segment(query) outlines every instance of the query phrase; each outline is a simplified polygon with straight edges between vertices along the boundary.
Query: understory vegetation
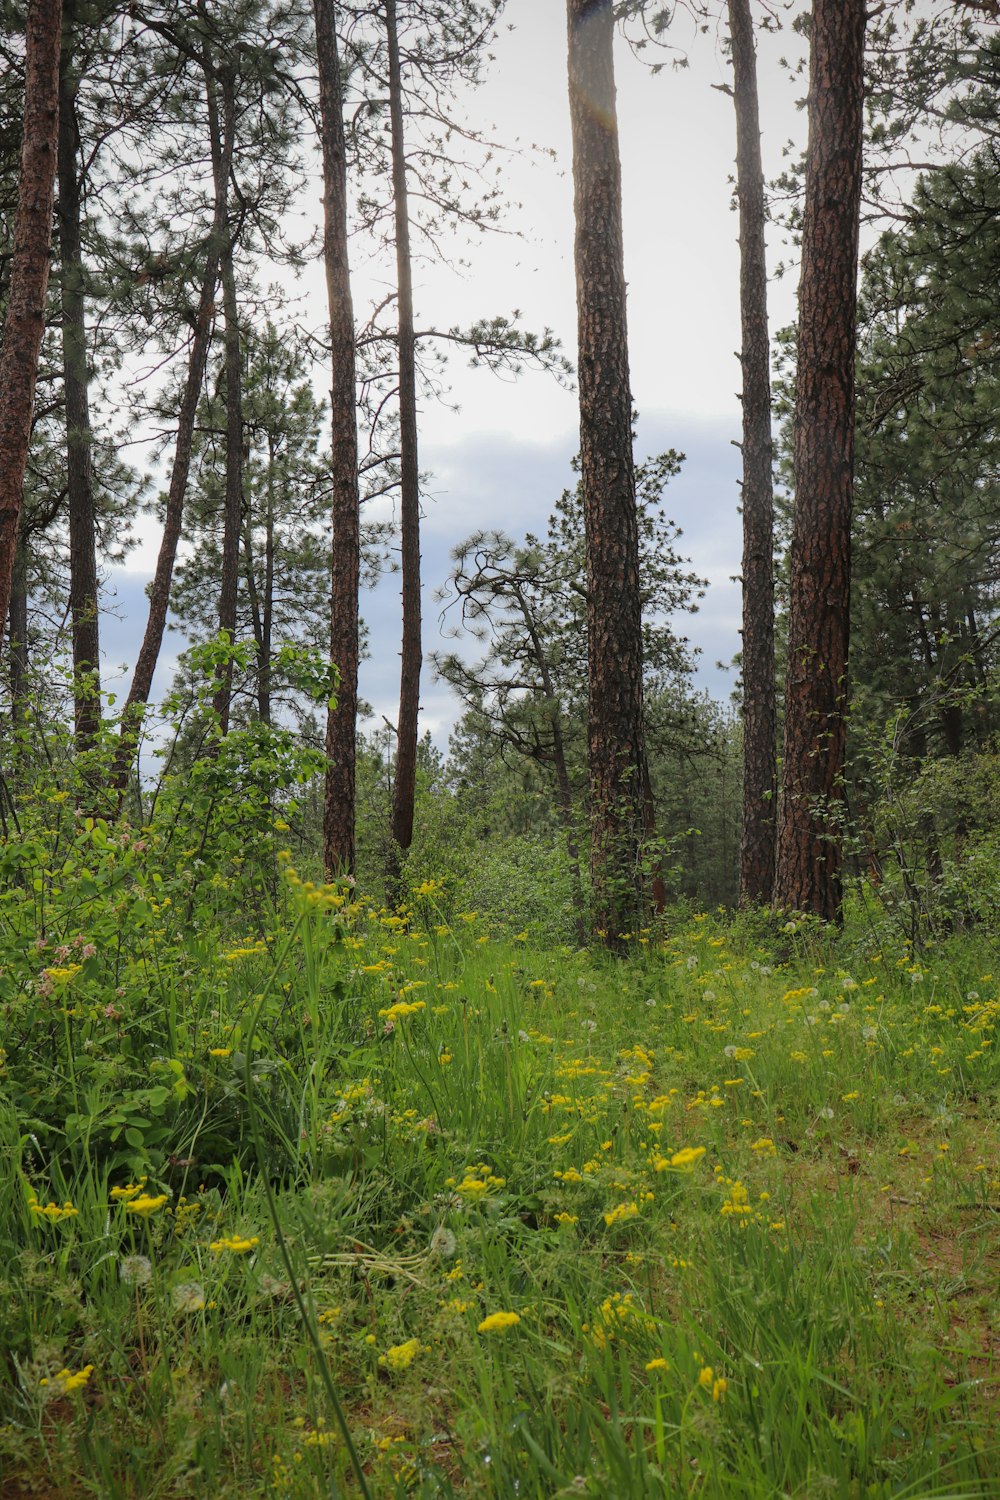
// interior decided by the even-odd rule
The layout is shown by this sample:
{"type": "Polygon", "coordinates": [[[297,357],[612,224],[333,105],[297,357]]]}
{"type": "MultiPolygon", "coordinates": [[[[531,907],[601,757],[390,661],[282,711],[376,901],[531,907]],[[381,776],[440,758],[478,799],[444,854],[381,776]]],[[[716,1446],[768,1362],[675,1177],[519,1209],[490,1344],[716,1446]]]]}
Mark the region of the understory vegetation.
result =
{"type": "Polygon", "coordinates": [[[552,939],[565,892],[532,879],[518,913],[501,852],[479,843],[479,892],[508,891],[490,910],[470,907],[461,877],[411,869],[408,900],[390,909],[358,887],[315,882],[305,825],[310,769],[234,732],[190,772],[165,779],[142,827],[85,813],[84,785],[52,771],[18,790],[18,836],[4,841],[0,913],[0,1337],[8,1370],[0,1395],[0,1468],[3,1496],[483,1495],[957,1497],[997,1493],[995,1286],[1000,1265],[999,957],[990,924],[910,938],[857,884],[844,929],[676,905],[656,927],[635,935],[625,961],[552,939]]]}

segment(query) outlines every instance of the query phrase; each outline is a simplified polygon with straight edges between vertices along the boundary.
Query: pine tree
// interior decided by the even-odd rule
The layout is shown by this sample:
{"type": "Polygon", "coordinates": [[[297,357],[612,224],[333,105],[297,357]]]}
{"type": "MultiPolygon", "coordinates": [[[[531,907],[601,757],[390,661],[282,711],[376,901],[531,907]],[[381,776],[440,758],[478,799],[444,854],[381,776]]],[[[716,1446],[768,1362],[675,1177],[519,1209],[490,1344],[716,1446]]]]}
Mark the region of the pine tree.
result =
{"type": "Polygon", "coordinates": [[[55,178],[57,168],[59,108],[58,103],[62,0],[32,0],[28,15],[24,115],[17,205],[14,226],[12,266],[0,358],[0,621],[7,621],[17,544],[22,488],[30,438],[33,401],[44,325],[55,178]]]}
{"type": "Polygon", "coordinates": [[[615,949],[644,922],[647,898],[642,873],[643,839],[651,833],[644,737],[641,611],[626,314],[621,192],[613,59],[614,7],[611,0],[568,0],[569,86],[573,155],[582,487],[587,550],[588,638],[588,747],[594,928],[615,949]]]}
{"type": "Polygon", "coordinates": [[[784,736],[774,901],[779,907],[832,920],[840,918],[842,895],[842,811],[848,689],[847,676],[855,403],[855,343],[863,120],[864,0],[815,0],[812,16],[809,87],[809,132],[799,297],[794,452],[795,502],[791,549],[784,736]]]}
{"type": "Polygon", "coordinates": [[[749,0],[728,0],[737,136],[737,190],[740,218],[740,274],[742,398],[743,429],[742,434],[743,593],[742,658],[744,785],[739,887],[740,904],[770,901],[773,886],[775,853],[775,817],[777,800],[774,611],[772,445],[765,231],[766,211],[761,150],[755,49],[749,0]]]}
{"type": "Polygon", "coordinates": [[[360,527],[355,359],[355,333],[348,250],[347,163],[341,78],[334,0],[315,0],[315,23],[319,84],[320,124],[324,188],[324,251],[329,307],[332,366],[331,408],[333,445],[332,484],[332,577],[330,654],[340,673],[337,708],[329,712],[326,737],[327,768],[323,823],[324,861],[327,874],[353,873],[355,862],[355,812],[357,689],[359,653],[360,527]]]}

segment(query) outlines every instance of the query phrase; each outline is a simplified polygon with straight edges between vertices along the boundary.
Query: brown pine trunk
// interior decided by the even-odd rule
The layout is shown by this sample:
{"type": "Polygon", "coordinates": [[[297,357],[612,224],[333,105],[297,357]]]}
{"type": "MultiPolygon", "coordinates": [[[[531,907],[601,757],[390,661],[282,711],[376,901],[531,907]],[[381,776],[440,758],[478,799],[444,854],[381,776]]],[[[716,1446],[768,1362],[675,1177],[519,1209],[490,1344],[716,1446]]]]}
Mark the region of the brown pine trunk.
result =
{"type": "Polygon", "coordinates": [[[244,520],[244,539],[243,543],[244,577],[248,596],[251,624],[257,651],[257,694],[258,716],[262,724],[271,724],[271,678],[273,595],[273,564],[274,548],[273,505],[269,494],[265,522],[265,544],[263,594],[258,587],[253,546],[252,517],[248,515],[244,520]]]}
{"type": "Polygon", "coordinates": [[[328,714],[326,739],[327,771],[324,798],[324,859],[327,876],[353,872],[355,857],[355,791],[357,694],[359,641],[360,531],[355,370],[355,335],[348,254],[347,173],[341,82],[333,0],[314,0],[324,179],[324,250],[329,304],[332,359],[332,537],[331,658],[340,671],[337,708],[328,714]]]}
{"type": "Polygon", "coordinates": [[[526,601],[518,590],[517,599],[530,637],[542,688],[549,705],[548,715],[552,739],[552,762],[555,774],[558,804],[570,867],[572,894],[575,910],[575,923],[578,942],[582,945],[586,942],[585,902],[579,851],[574,823],[572,793],[559,707],[554,684],[546,655],[530,609],[526,601]]]}
{"type": "Polygon", "coordinates": [[[777,802],[774,613],[772,451],[765,231],[766,214],[761,150],[755,49],[749,0],[727,0],[732,51],[737,140],[737,187],[740,217],[740,268],[742,403],[743,616],[742,621],[743,745],[743,816],[739,881],[739,905],[770,902],[774,882],[776,806],[777,802]]]}
{"type": "Polygon", "coordinates": [[[227,187],[231,161],[232,133],[224,136],[224,158],[214,183],[213,220],[207,243],[205,266],[189,351],[187,373],[178,413],[174,455],[165,509],[164,526],[154,576],[150,586],[147,623],[127,699],[122,712],[119,742],[112,770],[111,786],[122,796],[136,749],[166,624],[172,578],[181,533],[198,406],[200,401],[216,310],[216,294],[220,276],[220,255],[227,236],[227,187]]]}
{"type": "Polygon", "coordinates": [[[218,277],[218,252],[213,231],[190,348],[186,380],[178,415],[178,427],[165,511],[164,527],[153,580],[150,586],[147,623],[122,716],[120,734],[112,774],[112,787],[120,794],[124,789],[135,752],[165,629],[173,570],[180,538],[198,404],[200,398],[215,309],[215,294],[218,277]]]}
{"type": "Polygon", "coordinates": [[[395,0],[385,0],[397,273],[400,445],[400,493],[402,622],[400,695],[391,824],[390,880],[398,880],[400,855],[409,849],[413,836],[420,680],[422,658],[419,511],[419,476],[413,298],[401,78],[395,0]]]}
{"type": "Polygon", "coordinates": [[[74,682],[74,720],[77,749],[85,751],[93,745],[101,719],[99,621],[95,504],[92,459],[92,433],[89,410],[79,156],[79,135],[76,111],[77,80],[73,68],[73,6],[64,11],[59,88],[58,184],[58,227],[60,259],[61,321],[67,446],[67,478],[70,567],[70,609],[74,682]]]}
{"type": "Polygon", "coordinates": [[[44,326],[58,141],[59,66],[61,45],[61,0],[32,0],[27,16],[24,120],[8,299],[0,358],[0,622],[8,617],[25,469],[30,439],[35,385],[44,326]]]}
{"type": "MultiPolygon", "coordinates": [[[[224,318],[224,383],[226,410],[226,456],[223,531],[220,574],[218,628],[235,644],[236,636],[242,506],[243,430],[241,346],[234,258],[234,238],[228,212],[228,177],[235,132],[235,107],[232,75],[226,66],[218,70],[207,44],[203,50],[215,200],[225,205],[225,227],[220,250],[220,273],[224,318]]],[[[226,665],[213,698],[213,706],[223,735],[228,732],[233,670],[231,659],[226,665]]]]}
{"type": "Polygon", "coordinates": [[[273,509],[269,494],[265,544],[264,595],[262,613],[262,635],[258,668],[259,704],[262,722],[271,724],[271,700],[274,596],[275,531],[273,509]]]}
{"type": "Polygon", "coordinates": [[[621,211],[621,180],[615,100],[612,0],[568,0],[569,86],[573,152],[582,485],[586,541],[588,604],[588,749],[592,835],[593,929],[614,949],[643,922],[645,912],[641,852],[648,821],[645,799],[641,614],[621,211]]]}
{"type": "Polygon", "coordinates": [[[783,762],[774,902],[780,907],[839,921],[842,901],[842,811],[848,679],[851,524],[854,444],[856,293],[862,153],[865,0],[814,0],[810,57],[809,136],[802,242],[794,451],[795,503],[791,557],[789,629],[783,762]]]}

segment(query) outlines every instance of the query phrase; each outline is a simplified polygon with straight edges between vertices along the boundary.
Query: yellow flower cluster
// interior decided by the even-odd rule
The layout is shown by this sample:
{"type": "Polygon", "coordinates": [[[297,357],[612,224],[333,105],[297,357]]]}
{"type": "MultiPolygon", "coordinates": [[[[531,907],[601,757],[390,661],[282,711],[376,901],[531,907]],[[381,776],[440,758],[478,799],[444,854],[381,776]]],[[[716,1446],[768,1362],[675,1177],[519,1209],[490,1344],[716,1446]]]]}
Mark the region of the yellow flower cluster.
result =
{"type": "Polygon", "coordinates": [[[593,1324],[585,1323],[581,1325],[583,1331],[597,1348],[604,1349],[608,1344],[625,1335],[650,1335],[656,1331],[656,1321],[636,1303],[633,1292],[613,1294],[602,1303],[593,1324]]]}
{"type": "Polygon", "coordinates": [[[639,1209],[635,1201],[620,1203],[610,1211],[603,1214],[604,1222],[607,1227],[611,1227],[616,1224],[639,1216],[639,1209]]]}
{"type": "Polygon", "coordinates": [[[700,1370],[698,1378],[698,1386],[711,1391],[712,1400],[717,1403],[722,1400],[728,1388],[729,1381],[723,1377],[716,1377],[712,1366],[706,1366],[700,1370]]]}
{"type": "Polygon", "coordinates": [[[259,1244],[259,1236],[247,1238],[238,1236],[224,1237],[212,1242],[209,1247],[211,1252],[216,1254],[229,1253],[236,1255],[246,1255],[259,1244]]]}
{"type": "MultiPolygon", "coordinates": [[[[84,1388],[92,1375],[94,1367],[91,1363],[75,1373],[66,1368],[58,1372],[53,1379],[58,1384],[59,1394],[64,1395],[72,1394],[84,1388]]],[[[41,1387],[50,1387],[52,1383],[48,1378],[43,1378],[39,1383],[41,1387]]]]}
{"type": "Polygon", "coordinates": [[[48,967],[43,971],[57,988],[62,988],[68,986],[82,970],[82,964],[73,964],[63,967],[48,967]]]}
{"type": "Polygon", "coordinates": [[[481,1163],[476,1165],[468,1166],[464,1169],[462,1180],[450,1177],[445,1180],[445,1186],[452,1189],[468,1201],[476,1201],[506,1185],[506,1179],[494,1174],[489,1164],[481,1163]]]}
{"type": "Polygon", "coordinates": [[[128,1201],[136,1197],[143,1192],[147,1178],[143,1176],[138,1183],[130,1183],[123,1186],[116,1186],[111,1189],[110,1196],[113,1201],[128,1201]]]}
{"type": "Polygon", "coordinates": [[[498,1311],[486,1316],[478,1325],[476,1330],[480,1333],[486,1333],[503,1332],[510,1328],[518,1325],[521,1320],[519,1314],[511,1311],[498,1311]]]}
{"type": "Polygon", "coordinates": [[[147,1218],[157,1212],[165,1206],[168,1200],[168,1195],[164,1193],[156,1196],[144,1194],[125,1203],[126,1211],[147,1218]]]}
{"type": "Polygon", "coordinates": [[[412,1338],[403,1343],[391,1347],[377,1360],[380,1366],[395,1373],[400,1373],[408,1369],[415,1359],[422,1351],[423,1347],[417,1338],[412,1338]]]}
{"type": "Polygon", "coordinates": [[[413,1002],[400,1001],[388,1008],[380,1009],[378,1013],[379,1017],[389,1022],[394,1022],[426,1009],[426,1002],[421,1000],[413,1002]]]}
{"type": "Polygon", "coordinates": [[[29,1203],[31,1213],[52,1223],[57,1222],[77,1216],[79,1212],[68,1199],[61,1207],[51,1201],[45,1205],[41,1205],[36,1199],[32,1198],[29,1203]]]}
{"type": "Polygon", "coordinates": [[[225,963],[236,963],[244,960],[267,955],[266,945],[259,941],[249,945],[235,948],[223,953],[221,957],[225,963]]]}

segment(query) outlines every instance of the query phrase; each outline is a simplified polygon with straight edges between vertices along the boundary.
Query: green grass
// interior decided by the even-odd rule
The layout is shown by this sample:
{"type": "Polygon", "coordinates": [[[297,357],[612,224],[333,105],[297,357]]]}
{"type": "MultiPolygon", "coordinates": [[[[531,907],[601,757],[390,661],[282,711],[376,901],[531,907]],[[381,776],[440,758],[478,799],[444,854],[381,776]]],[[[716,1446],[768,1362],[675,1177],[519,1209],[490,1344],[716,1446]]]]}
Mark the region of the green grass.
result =
{"type": "Polygon", "coordinates": [[[5,1497],[326,1495],[704,1497],[987,1497],[1000,1492],[996,1291],[1000,1269],[1000,1157],[997,1122],[999,985],[973,938],[912,958],[801,932],[777,933],[781,961],[746,928],[702,915],[642,944],[624,964],[491,934],[473,914],[446,913],[446,894],[429,882],[416,893],[408,922],[292,879],[265,926],[240,933],[145,886],[65,900],[44,930],[8,900],[3,923],[0,1102],[0,1491],[5,1497]]]}

